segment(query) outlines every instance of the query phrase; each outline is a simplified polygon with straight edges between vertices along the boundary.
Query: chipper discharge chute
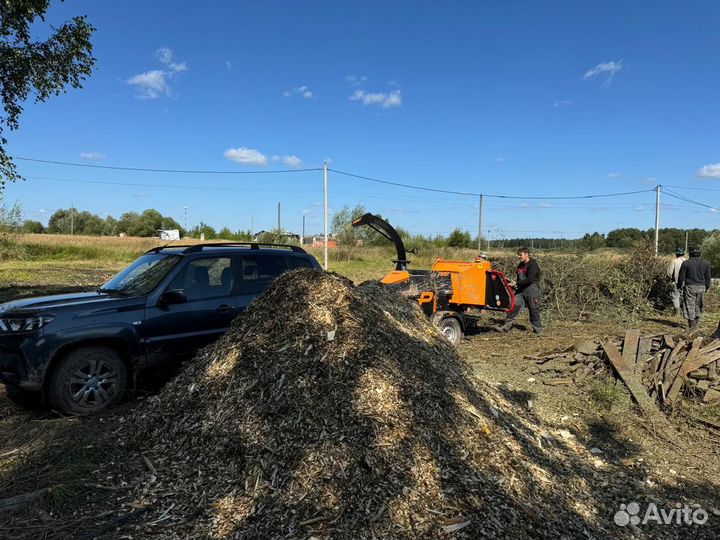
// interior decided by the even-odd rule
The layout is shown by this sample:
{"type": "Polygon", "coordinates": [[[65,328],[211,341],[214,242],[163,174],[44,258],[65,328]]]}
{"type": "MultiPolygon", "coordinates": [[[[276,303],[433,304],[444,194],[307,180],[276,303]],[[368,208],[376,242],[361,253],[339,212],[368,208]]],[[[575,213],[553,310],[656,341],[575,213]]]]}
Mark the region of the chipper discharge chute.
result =
{"type": "Polygon", "coordinates": [[[467,328],[477,325],[478,316],[474,311],[484,309],[505,312],[513,311],[514,305],[514,295],[503,273],[492,269],[490,262],[478,258],[473,261],[462,261],[437,259],[430,270],[410,270],[405,247],[400,235],[387,221],[369,212],[351,222],[354,227],[367,225],[392,242],[396,246],[397,256],[395,269],[383,277],[381,282],[417,300],[423,310],[453,344],[458,344],[467,328]]]}

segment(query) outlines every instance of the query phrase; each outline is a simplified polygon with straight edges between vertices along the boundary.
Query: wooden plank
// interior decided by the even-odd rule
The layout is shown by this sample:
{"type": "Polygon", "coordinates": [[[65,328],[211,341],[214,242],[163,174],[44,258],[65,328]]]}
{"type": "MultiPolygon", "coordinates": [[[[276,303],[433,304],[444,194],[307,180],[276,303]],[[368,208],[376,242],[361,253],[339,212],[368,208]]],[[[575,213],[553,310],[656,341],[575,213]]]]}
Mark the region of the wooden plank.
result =
{"type": "Polygon", "coordinates": [[[676,398],[684,383],[685,378],[689,372],[694,371],[694,369],[688,369],[691,367],[697,362],[696,359],[700,354],[703,337],[698,337],[692,342],[692,346],[689,352],[674,379],[667,394],[667,399],[672,400],[676,398]]]}
{"type": "Polygon", "coordinates": [[[703,355],[707,354],[713,351],[720,349],[720,339],[714,339],[704,347],[701,349],[700,354],[703,355]]]}
{"type": "Polygon", "coordinates": [[[659,373],[661,377],[663,372],[664,373],[665,366],[667,365],[668,360],[672,354],[672,350],[667,348],[658,366],[657,373],[656,371],[655,377],[657,377],[659,373]]]}
{"type": "Polygon", "coordinates": [[[640,336],[640,331],[637,329],[631,329],[626,332],[623,344],[622,357],[627,365],[632,366],[636,363],[640,336]]]}
{"type": "Polygon", "coordinates": [[[675,347],[675,343],[674,338],[670,335],[664,335],[664,339],[667,347],[673,348],[675,347]]]}
{"type": "Polygon", "coordinates": [[[649,365],[646,371],[649,377],[653,377],[657,371],[662,358],[663,358],[664,352],[658,351],[652,358],[649,363],[649,365]]]}
{"type": "Polygon", "coordinates": [[[640,368],[642,369],[642,365],[650,361],[651,355],[652,339],[648,337],[640,338],[639,347],[638,345],[637,363],[641,364],[640,368]]]}
{"type": "Polygon", "coordinates": [[[602,346],[610,362],[615,370],[630,392],[633,398],[644,413],[664,423],[668,422],[661,414],[654,400],[649,397],[647,391],[636,377],[631,366],[629,366],[616,348],[609,343],[603,342],[602,346]]]}

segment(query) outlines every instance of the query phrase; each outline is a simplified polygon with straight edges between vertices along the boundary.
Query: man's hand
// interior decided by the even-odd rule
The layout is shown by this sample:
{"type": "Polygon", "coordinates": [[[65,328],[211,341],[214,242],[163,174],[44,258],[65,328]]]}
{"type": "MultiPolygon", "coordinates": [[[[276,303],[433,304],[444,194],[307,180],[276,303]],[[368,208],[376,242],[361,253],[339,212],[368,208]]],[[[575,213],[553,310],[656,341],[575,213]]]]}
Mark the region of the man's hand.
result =
{"type": "Polygon", "coordinates": [[[517,284],[515,280],[512,280],[509,284],[510,287],[514,289],[515,288],[517,287],[517,284]]]}

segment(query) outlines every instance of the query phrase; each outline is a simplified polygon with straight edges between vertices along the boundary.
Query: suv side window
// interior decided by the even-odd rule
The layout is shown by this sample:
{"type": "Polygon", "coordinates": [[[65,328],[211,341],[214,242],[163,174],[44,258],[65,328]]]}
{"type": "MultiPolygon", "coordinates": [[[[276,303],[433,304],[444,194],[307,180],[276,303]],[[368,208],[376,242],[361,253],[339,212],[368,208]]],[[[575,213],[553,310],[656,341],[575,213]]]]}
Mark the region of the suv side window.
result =
{"type": "Polygon", "coordinates": [[[169,285],[169,289],[181,289],[185,291],[189,302],[231,295],[235,281],[233,271],[231,257],[209,257],[190,261],[178,274],[169,285]]]}
{"type": "Polygon", "coordinates": [[[306,268],[314,268],[310,260],[304,257],[293,256],[288,257],[290,266],[291,269],[306,268]]]}
{"type": "Polygon", "coordinates": [[[287,270],[284,256],[280,255],[264,254],[242,255],[242,290],[243,294],[258,294],[262,293],[271,281],[287,270]]]}

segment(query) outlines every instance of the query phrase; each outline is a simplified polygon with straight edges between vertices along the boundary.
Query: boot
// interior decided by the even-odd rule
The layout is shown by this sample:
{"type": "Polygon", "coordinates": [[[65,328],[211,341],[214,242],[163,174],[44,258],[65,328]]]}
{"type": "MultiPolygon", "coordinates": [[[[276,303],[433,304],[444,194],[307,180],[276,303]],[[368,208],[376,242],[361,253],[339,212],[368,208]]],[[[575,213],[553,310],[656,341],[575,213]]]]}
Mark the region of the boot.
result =
{"type": "Polygon", "coordinates": [[[688,319],[688,328],[693,331],[694,319],[688,319]]]}
{"type": "Polygon", "coordinates": [[[694,319],[691,326],[691,330],[693,330],[693,331],[698,329],[699,323],[700,318],[698,317],[694,319]]]}
{"type": "Polygon", "coordinates": [[[495,329],[498,332],[505,333],[509,332],[512,328],[514,323],[514,321],[507,321],[502,325],[496,326],[495,329]]]}

